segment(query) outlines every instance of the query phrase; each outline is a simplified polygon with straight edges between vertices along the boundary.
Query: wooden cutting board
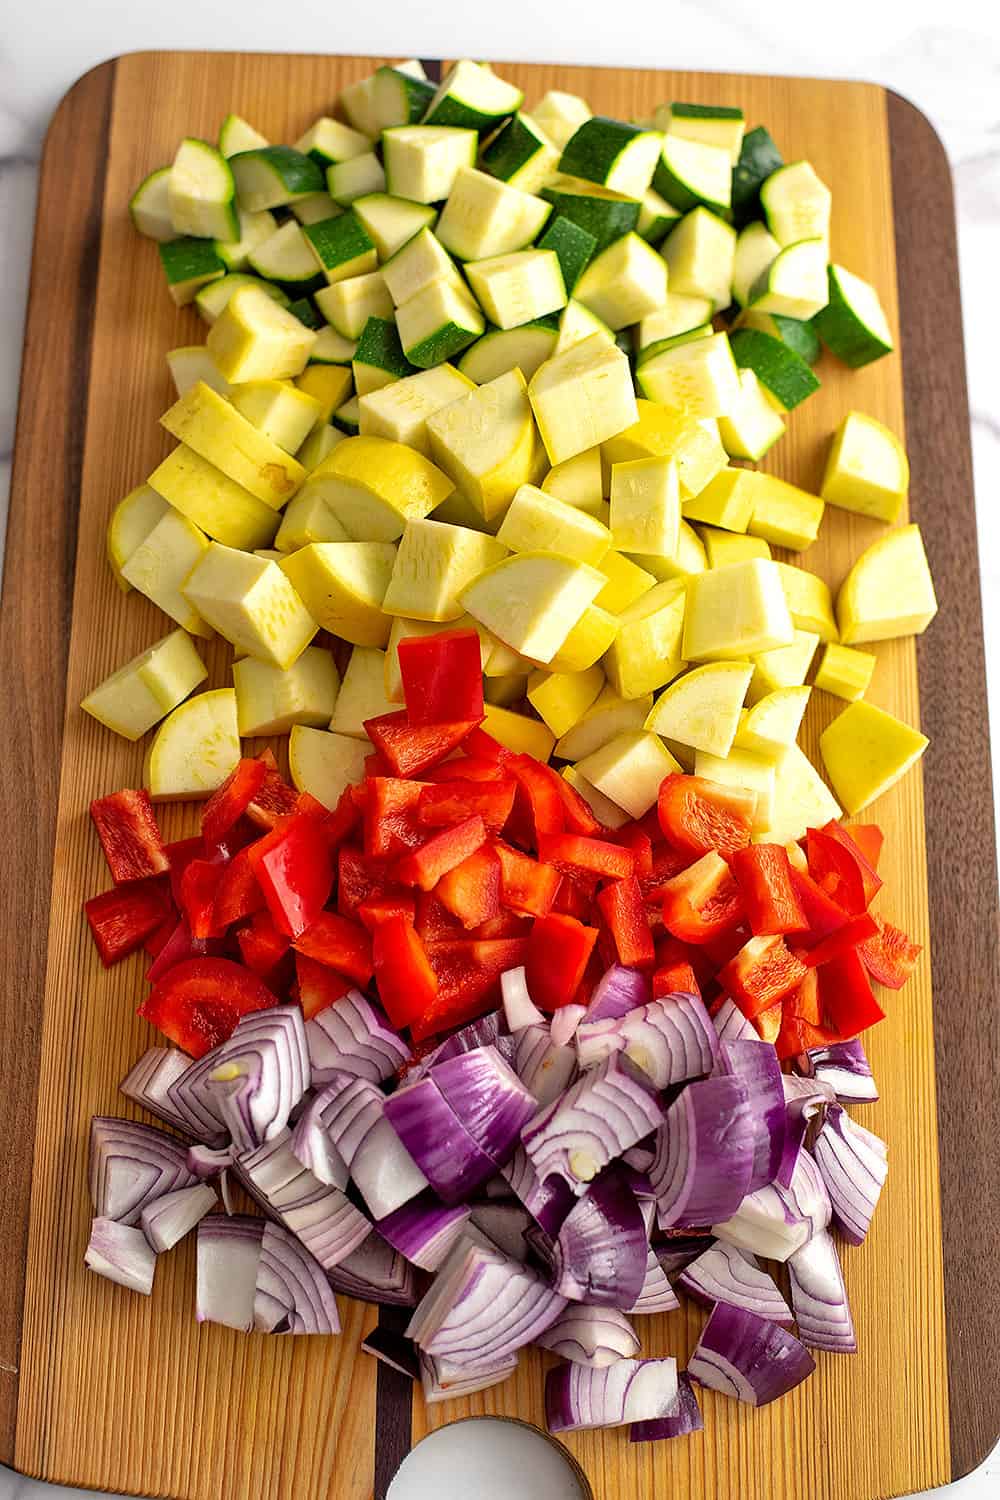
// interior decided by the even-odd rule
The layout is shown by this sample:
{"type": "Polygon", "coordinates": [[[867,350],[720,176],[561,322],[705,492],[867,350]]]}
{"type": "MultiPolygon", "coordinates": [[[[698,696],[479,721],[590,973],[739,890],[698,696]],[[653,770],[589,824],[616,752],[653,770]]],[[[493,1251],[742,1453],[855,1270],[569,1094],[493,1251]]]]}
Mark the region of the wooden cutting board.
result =
{"type": "MultiPolygon", "coordinates": [[[[143,991],[141,958],[103,972],[79,912],[82,899],[108,882],[86,810],[91,797],[139,780],[142,750],[104,732],[76,708],[85,690],[163,632],[162,616],[135,593],[123,600],[102,557],[104,524],[115,501],[148,473],[169,445],[156,419],[173,398],[163,353],[204,336],[195,312],[171,307],[154,247],[134,236],[126,211],[132,187],[189,133],[213,138],[227,109],[241,112],[275,140],[290,140],[380,59],[145,53],[102,64],[76,83],[55,114],[43,161],[0,632],[0,711],[7,754],[0,792],[5,843],[0,1011],[0,1460],[50,1480],[188,1500],[364,1500],[381,1495],[410,1441],[455,1416],[487,1411],[542,1421],[543,1360],[529,1353],[514,1380],[474,1398],[433,1408],[357,1350],[376,1310],[341,1298],[344,1332],[338,1340],[244,1338],[193,1322],[193,1243],[163,1258],[148,1302],[85,1273],[87,1128],[93,1112],[128,1112],[116,1084],[152,1036],[134,1011],[143,991]]],[[[824,357],[821,391],[793,416],[767,467],[815,489],[829,435],[845,409],[859,407],[906,434],[913,470],[912,515],[922,523],[942,608],[924,639],[883,644],[870,697],[933,736],[923,766],[871,810],[887,831],[885,908],[926,946],[914,982],[886,999],[889,1016],[869,1045],[884,1097],[863,1116],[890,1144],[891,1176],[868,1244],[843,1256],[861,1347],[857,1358],[820,1357],[817,1377],[760,1415],[707,1392],[704,1434],[682,1442],[630,1447],[621,1431],[569,1440],[601,1499],[875,1500],[936,1485],[975,1467],[1000,1432],[1000,1217],[994,1137],[1000,1115],[996,874],[971,469],[950,175],[929,123],[907,102],[873,85],[702,74],[503,65],[533,99],[550,86],[581,92],[603,114],[639,118],[670,97],[742,105],[751,124],[766,122],[787,159],[808,157],[834,192],[833,256],[875,283],[900,334],[900,352],[854,375],[824,357]]],[[[879,526],[832,510],[807,561],[836,584],[879,526]]],[[[687,1356],[703,1319],[695,1309],[643,1321],[645,1350],[687,1356]]],[[[810,745],[839,705],[818,693],[809,726],[810,745]]],[[[166,811],[170,836],[195,825],[194,807],[166,811]]],[[[226,681],[225,654],[210,650],[214,684],[226,681]]]]}

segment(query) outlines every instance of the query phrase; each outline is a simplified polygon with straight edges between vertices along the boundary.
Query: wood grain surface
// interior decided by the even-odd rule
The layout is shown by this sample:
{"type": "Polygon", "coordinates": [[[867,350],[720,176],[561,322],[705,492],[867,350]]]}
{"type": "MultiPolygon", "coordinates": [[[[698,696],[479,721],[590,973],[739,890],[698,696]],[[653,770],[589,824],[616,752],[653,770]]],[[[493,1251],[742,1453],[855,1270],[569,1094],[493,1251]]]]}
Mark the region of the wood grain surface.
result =
{"type": "MultiPolygon", "coordinates": [[[[169,303],[154,246],[136,241],[125,208],[136,181],[169,158],[182,134],[214,135],[226,110],[238,110],[274,140],[293,139],[376,59],[142,53],[102,66],[73,89],[56,116],[45,156],[3,605],[1,712],[18,777],[4,786],[15,878],[0,883],[4,901],[0,1121],[12,1146],[2,1167],[6,1232],[0,1248],[0,1458],[49,1479],[148,1495],[360,1500],[383,1494],[392,1470],[386,1446],[375,1472],[375,1421],[403,1445],[402,1390],[357,1350],[375,1310],[340,1299],[345,1331],[339,1340],[265,1340],[193,1323],[193,1245],[162,1258],[152,1299],[135,1297],[85,1273],[87,1125],[95,1111],[128,1113],[117,1080],[152,1037],[134,1011],[143,991],[141,959],[103,971],[79,915],[80,900],[108,882],[85,809],[92,796],[139,780],[142,752],[86,721],[75,705],[90,686],[163,632],[162,616],[135,593],[122,601],[103,558],[103,529],[112,504],[147,474],[169,446],[156,418],[173,398],[163,352],[204,336],[196,313],[169,303]]],[[[940,736],[926,763],[933,903],[928,903],[923,774],[913,774],[872,809],[887,831],[885,909],[926,946],[917,974],[870,1041],[883,1098],[863,1118],[890,1142],[891,1176],[868,1244],[843,1257],[862,1350],[855,1359],[820,1356],[818,1376],[762,1414],[706,1394],[706,1433],[687,1443],[629,1446],[621,1433],[587,1434],[570,1442],[601,1500],[622,1496],[769,1500],[873,1500],[932,1486],[973,1465],[997,1430],[996,1395],[979,1391],[982,1337],[1000,1309],[990,1122],[996,1120],[996,1039],[980,1033],[987,1005],[996,1006],[996,896],[967,427],[946,170],[921,118],[874,86],[790,79],[497,65],[535,96],[553,85],[583,93],[600,113],[643,116],[669,97],[742,104],[751,124],[766,122],[788,159],[807,156],[834,191],[833,256],[878,285],[894,328],[899,326],[896,261],[905,305],[902,352],[852,375],[824,357],[821,391],[796,413],[767,466],[808,488],[817,487],[828,435],[849,406],[905,431],[912,451],[914,513],[927,534],[943,612],[917,650],[911,641],[880,644],[871,700],[940,736]],[[940,1010],[936,1038],[931,993],[931,946],[940,1010]],[[938,1124],[946,1180],[938,1183],[938,1124]]],[[[413,1399],[412,1436],[478,1410],[541,1420],[542,1357],[528,1354],[512,1381],[480,1396],[431,1409],[413,1399]]],[[[806,562],[836,584],[879,526],[832,510],[806,562]]],[[[643,1321],[644,1348],[687,1357],[703,1318],[688,1309],[643,1321]]],[[[807,747],[837,710],[832,698],[811,705],[807,747]]],[[[197,823],[191,806],[166,810],[169,837],[197,823]]],[[[208,650],[213,685],[227,681],[227,653],[219,643],[208,650]]]]}

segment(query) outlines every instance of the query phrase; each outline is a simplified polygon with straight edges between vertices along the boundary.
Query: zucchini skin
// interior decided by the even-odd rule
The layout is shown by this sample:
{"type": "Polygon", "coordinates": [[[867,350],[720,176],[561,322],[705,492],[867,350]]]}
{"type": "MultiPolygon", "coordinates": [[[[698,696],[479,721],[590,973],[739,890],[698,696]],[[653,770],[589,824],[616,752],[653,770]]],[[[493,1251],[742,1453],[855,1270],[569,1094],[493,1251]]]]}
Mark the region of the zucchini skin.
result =
{"type": "Polygon", "coordinates": [[[789,411],[819,388],[820,382],[806,362],[785,343],[757,329],[737,329],[730,336],[730,343],[737,366],[752,369],[760,381],[781,403],[789,411]]]}
{"type": "Polygon", "coordinates": [[[732,192],[732,219],[735,227],[741,228],[754,219],[760,217],[760,187],[767,178],[785,163],[775,143],[765,127],[758,126],[744,134],[739,161],[733,169],[732,192]]]}

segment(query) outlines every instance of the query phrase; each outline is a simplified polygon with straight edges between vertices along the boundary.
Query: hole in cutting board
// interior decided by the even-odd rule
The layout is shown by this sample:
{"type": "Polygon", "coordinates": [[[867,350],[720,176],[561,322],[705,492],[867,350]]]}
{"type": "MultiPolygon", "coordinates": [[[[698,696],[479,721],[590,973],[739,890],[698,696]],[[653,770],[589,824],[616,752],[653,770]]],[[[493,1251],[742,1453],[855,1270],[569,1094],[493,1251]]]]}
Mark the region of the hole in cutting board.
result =
{"type": "Polygon", "coordinates": [[[564,1447],[538,1429],[514,1418],[475,1417],[459,1420],[429,1434],[408,1454],[390,1485],[387,1500],[440,1500],[443,1494],[476,1496],[476,1500],[593,1500],[593,1492],[580,1467],[564,1447]]]}

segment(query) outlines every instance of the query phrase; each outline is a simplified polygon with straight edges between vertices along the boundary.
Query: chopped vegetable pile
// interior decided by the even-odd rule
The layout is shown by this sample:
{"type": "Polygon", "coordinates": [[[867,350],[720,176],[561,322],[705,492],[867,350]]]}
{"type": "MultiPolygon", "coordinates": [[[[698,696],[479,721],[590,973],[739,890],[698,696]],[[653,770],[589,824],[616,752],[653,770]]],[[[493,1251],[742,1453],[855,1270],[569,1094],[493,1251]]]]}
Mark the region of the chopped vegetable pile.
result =
{"type": "Polygon", "coordinates": [[[857,1348],[835,1237],[863,1242],[886,1176],[886,1146],[847,1111],[879,1097],[859,1035],[884,1017],[875,987],[901,988],[921,951],[878,910],[882,834],[874,822],[845,825],[920,758],[926,738],[865,699],[877,658],[857,645],[923,632],[937,608],[918,526],[892,527],[857,559],[834,601],[824,579],[771,553],[807,549],[829,505],[895,523],[909,484],[899,439],[863,412],[849,412],[833,436],[820,496],[750,467],[784,434],[786,413],[815,390],[821,345],[852,367],[891,352],[892,336],[874,289],[829,258],[830,192],[807,161],[785,165],[764,127],[747,130],[740,110],[672,103],[649,126],[594,117],[582,99],[550,92],[533,109],[487,66],[461,61],[438,88],[407,62],[352,85],[294,146],[276,145],[230,114],[216,146],[190,138],[133,196],[135,227],[158,242],[171,295],[210,324],[207,342],[169,354],[178,399],[161,420],[178,445],[111,516],[107,554],[119,583],[157,603],[177,627],[91,691],[81,706],[115,733],[147,744],[142,786],[97,798],[90,811],[114,884],[84,907],[103,964],[144,949],[150,960],[141,1014],[161,1033],[120,1088],[170,1130],[103,1116],[92,1122],[90,1268],[148,1295],[159,1256],[197,1229],[197,1319],[265,1333],[339,1334],[336,1293],[413,1309],[405,1337],[379,1329],[363,1347],[418,1380],[432,1403],[501,1383],[532,1343],[560,1358],[545,1380],[551,1432],[628,1425],[636,1443],[699,1432],[698,1385],[762,1406],[801,1383],[821,1354],[857,1348]],[[635,1320],[677,1307],[680,1293],[710,1309],[686,1372],[666,1350],[645,1358],[635,1320]],[[849,701],[819,739],[828,785],[797,743],[813,688],[849,701]],[[165,844],[154,803],[201,799],[200,831],[165,844]],[[217,633],[234,647],[233,687],[211,687],[194,641],[217,633]],[[288,735],[289,782],[273,751],[244,755],[240,739],[288,735]],[[237,1213],[237,1187],[263,1214],[237,1213]]]}

